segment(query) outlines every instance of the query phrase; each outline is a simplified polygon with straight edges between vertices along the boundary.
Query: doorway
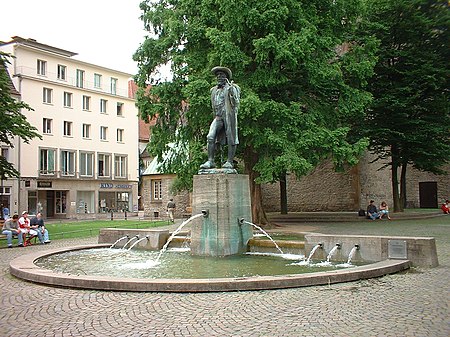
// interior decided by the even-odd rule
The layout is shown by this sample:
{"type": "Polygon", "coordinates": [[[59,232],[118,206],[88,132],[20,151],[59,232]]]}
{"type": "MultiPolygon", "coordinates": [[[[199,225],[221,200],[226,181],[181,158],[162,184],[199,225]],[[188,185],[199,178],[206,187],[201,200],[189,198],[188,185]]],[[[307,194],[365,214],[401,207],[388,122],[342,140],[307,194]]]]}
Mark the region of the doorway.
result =
{"type": "Polygon", "coordinates": [[[437,182],[419,182],[419,194],[420,208],[438,208],[437,187],[437,182]]]}

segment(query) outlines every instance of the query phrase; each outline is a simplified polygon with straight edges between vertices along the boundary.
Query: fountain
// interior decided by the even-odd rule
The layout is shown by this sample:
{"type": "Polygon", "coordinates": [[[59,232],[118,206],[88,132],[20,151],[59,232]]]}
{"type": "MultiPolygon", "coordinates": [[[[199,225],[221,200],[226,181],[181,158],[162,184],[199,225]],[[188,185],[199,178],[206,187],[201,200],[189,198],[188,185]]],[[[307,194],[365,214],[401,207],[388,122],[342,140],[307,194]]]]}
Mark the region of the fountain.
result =
{"type": "Polygon", "coordinates": [[[341,244],[339,243],[337,243],[331,250],[328,255],[326,261],[328,263],[330,263],[331,259],[337,250],[341,248],[341,244]]]}
{"type": "MultiPolygon", "coordinates": [[[[214,103],[231,124],[212,123],[208,140],[208,161],[201,166],[198,174],[193,177],[192,217],[185,221],[170,236],[168,230],[146,230],[104,229],[100,232],[98,245],[72,247],[32,253],[13,260],[10,264],[10,274],[23,279],[40,283],[75,288],[124,291],[160,291],[167,292],[230,291],[272,289],[336,283],[380,276],[406,269],[413,263],[437,265],[437,256],[433,238],[412,238],[352,237],[328,236],[316,233],[305,235],[305,243],[290,244],[289,249],[295,247],[303,249],[297,253],[302,255],[312,247],[307,261],[307,265],[319,248],[330,249],[331,242],[342,242],[342,246],[350,247],[349,241],[358,242],[363,248],[358,255],[361,259],[375,263],[365,266],[356,266],[349,269],[330,270],[326,272],[302,274],[301,268],[310,267],[285,262],[280,256],[268,256],[262,261],[256,256],[244,254],[251,249],[249,243],[253,236],[253,227],[263,230],[252,223],[249,175],[238,174],[233,167],[233,159],[238,142],[236,125],[228,130],[218,130],[237,122],[236,115],[239,104],[239,88],[225,79],[231,79],[231,70],[215,66],[214,70],[221,85],[213,88],[213,92],[220,92],[226,86],[232,95],[215,95],[214,103]],[[105,257],[99,263],[100,275],[75,275],[62,271],[48,269],[47,265],[37,266],[35,262],[55,258],[58,266],[60,254],[73,255],[76,262],[85,258],[85,266],[93,264],[99,254],[105,257]],[[173,266],[168,263],[169,244],[188,222],[192,222],[190,252],[185,254],[188,258],[173,266]],[[225,131],[228,143],[228,158],[222,168],[215,168],[215,131],[225,131]],[[139,242],[147,242],[132,251],[128,250],[125,254],[116,254],[114,249],[101,249],[115,246],[126,238],[130,238],[122,248],[122,252],[132,241],[137,240],[130,248],[137,246],[139,242]],[[163,271],[157,276],[150,274],[128,278],[131,269],[120,269],[129,262],[135,270],[154,271],[163,271]],[[170,274],[186,264],[193,277],[170,274]],[[120,274],[114,276],[102,274],[103,270],[110,265],[120,274]],[[275,261],[275,268],[284,267],[268,274],[269,261],[275,261]],[[249,272],[254,265],[260,265],[256,270],[249,272]],[[145,259],[138,259],[144,253],[145,259]],[[124,262],[125,257],[132,260],[124,262]],[[420,243],[424,249],[419,249],[420,243]],[[203,273],[209,268],[209,273],[203,273]],[[219,271],[226,273],[219,275],[219,271]]],[[[273,243],[270,248],[282,253],[281,246],[266,234],[273,243]]]]}
{"type": "Polygon", "coordinates": [[[284,254],[283,252],[278,245],[268,233],[263,229],[259,226],[253,223],[246,221],[243,218],[239,220],[239,222],[242,226],[242,224],[247,224],[252,226],[256,228],[257,229],[273,243],[276,248],[280,253],[280,254],[284,254]]]}
{"type": "Polygon", "coordinates": [[[357,250],[359,250],[359,248],[360,248],[358,244],[355,244],[351,251],[350,252],[348,256],[347,263],[348,264],[350,265],[352,260],[355,255],[357,250]]]}

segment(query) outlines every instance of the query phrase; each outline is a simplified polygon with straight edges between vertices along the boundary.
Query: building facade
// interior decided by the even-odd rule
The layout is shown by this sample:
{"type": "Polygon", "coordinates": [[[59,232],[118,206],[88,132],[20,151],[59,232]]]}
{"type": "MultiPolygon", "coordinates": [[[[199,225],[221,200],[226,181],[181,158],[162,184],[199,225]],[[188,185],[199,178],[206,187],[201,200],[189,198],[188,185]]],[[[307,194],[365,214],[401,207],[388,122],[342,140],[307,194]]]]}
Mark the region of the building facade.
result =
{"type": "MultiPolygon", "coordinates": [[[[11,190],[10,201],[12,213],[27,210],[32,214],[40,211],[48,218],[73,218],[98,217],[109,212],[138,211],[138,114],[134,98],[129,89],[129,82],[132,75],[74,59],[75,53],[43,44],[31,39],[13,37],[11,41],[0,44],[0,50],[14,56],[8,70],[22,100],[32,107],[33,111],[22,111],[30,123],[38,129],[43,139],[34,139],[28,144],[20,141],[16,148],[16,167],[21,174],[17,190],[11,190]]],[[[13,182],[5,179],[4,186],[13,182]]]]}

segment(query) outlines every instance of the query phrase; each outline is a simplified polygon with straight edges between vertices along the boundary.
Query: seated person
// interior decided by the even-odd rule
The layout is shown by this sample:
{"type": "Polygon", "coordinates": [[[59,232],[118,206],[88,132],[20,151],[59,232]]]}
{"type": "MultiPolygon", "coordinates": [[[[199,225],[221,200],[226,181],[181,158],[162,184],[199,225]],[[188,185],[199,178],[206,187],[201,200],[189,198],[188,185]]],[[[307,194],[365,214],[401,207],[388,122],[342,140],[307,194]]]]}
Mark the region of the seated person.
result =
{"type": "Polygon", "coordinates": [[[45,228],[44,221],[42,217],[42,213],[38,212],[35,217],[30,220],[30,225],[31,229],[34,229],[37,233],[38,238],[41,244],[47,244],[51,242],[49,238],[49,234],[47,229],[45,228]]]}
{"type": "Polygon", "coordinates": [[[382,201],[380,205],[379,218],[380,219],[382,219],[384,215],[385,216],[386,216],[388,220],[392,220],[391,219],[389,215],[389,209],[387,203],[384,201],[382,201]]]}
{"type": "Polygon", "coordinates": [[[23,238],[24,246],[31,245],[31,239],[37,236],[37,231],[33,229],[31,229],[30,225],[30,221],[28,217],[28,213],[29,212],[26,211],[22,212],[22,217],[20,217],[18,221],[19,225],[19,230],[21,231],[23,238]],[[27,235],[29,235],[29,237],[27,240],[27,235]]]}
{"type": "Polygon", "coordinates": [[[7,242],[8,248],[12,248],[12,239],[13,235],[17,235],[18,237],[18,246],[21,247],[23,246],[23,237],[21,232],[19,229],[18,224],[18,220],[19,216],[15,213],[12,217],[8,219],[3,223],[2,234],[7,236],[7,242]]]}
{"type": "Polygon", "coordinates": [[[374,203],[374,200],[370,200],[370,202],[368,206],[367,205],[367,210],[366,215],[367,213],[367,218],[370,219],[374,220],[378,218],[379,218],[379,216],[377,208],[374,203]]]}
{"type": "Polygon", "coordinates": [[[449,200],[446,200],[445,203],[442,204],[441,209],[442,210],[444,214],[450,214],[450,204],[449,200]]]}

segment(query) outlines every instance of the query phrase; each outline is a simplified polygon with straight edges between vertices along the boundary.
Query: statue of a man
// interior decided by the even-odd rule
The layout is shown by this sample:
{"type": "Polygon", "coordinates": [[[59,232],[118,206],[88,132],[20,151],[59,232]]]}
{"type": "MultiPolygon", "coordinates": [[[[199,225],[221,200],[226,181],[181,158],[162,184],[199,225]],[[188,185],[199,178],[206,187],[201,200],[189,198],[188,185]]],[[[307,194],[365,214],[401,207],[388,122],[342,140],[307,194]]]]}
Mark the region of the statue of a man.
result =
{"type": "Polygon", "coordinates": [[[218,84],[211,89],[211,97],[214,119],[211,124],[207,138],[208,161],[200,166],[201,169],[210,169],[215,167],[214,159],[216,148],[216,144],[228,144],[228,152],[227,161],[221,166],[224,168],[232,169],[236,148],[239,143],[238,137],[237,120],[238,109],[240,100],[240,87],[231,82],[232,74],[231,69],[224,67],[214,67],[211,71],[217,78],[218,84]]]}

